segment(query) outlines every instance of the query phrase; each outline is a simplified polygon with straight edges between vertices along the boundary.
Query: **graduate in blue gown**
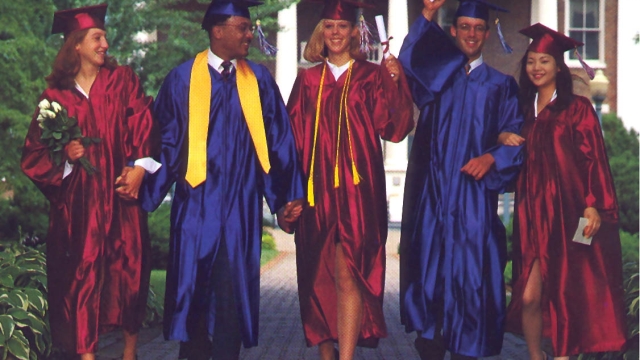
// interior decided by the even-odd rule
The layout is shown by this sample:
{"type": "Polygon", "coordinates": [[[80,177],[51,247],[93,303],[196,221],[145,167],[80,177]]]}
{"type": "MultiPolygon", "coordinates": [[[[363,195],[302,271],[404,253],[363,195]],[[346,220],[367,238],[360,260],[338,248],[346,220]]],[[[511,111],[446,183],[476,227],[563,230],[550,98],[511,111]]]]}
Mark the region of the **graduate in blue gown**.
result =
{"type": "Polygon", "coordinates": [[[151,176],[147,176],[140,195],[144,210],[152,211],[161,203],[171,186],[176,183],[171,215],[171,234],[164,314],[164,334],[166,339],[193,342],[183,347],[181,356],[191,359],[238,358],[241,340],[245,347],[256,346],[258,341],[259,281],[262,223],[262,201],[263,195],[273,213],[279,209],[279,216],[301,212],[303,194],[302,179],[288,115],[276,83],[265,67],[244,59],[253,36],[248,7],[260,3],[243,1],[236,3],[225,0],[213,1],[207,10],[202,26],[209,34],[212,46],[192,59],[176,67],[167,75],[156,99],[155,114],[161,131],[162,149],[158,160],[163,167],[151,176]]]}
{"type": "Polygon", "coordinates": [[[455,44],[432,19],[444,0],[424,0],[423,13],[412,26],[404,42],[399,57],[409,80],[415,102],[421,111],[410,155],[405,192],[401,241],[401,316],[407,332],[417,331],[416,347],[423,359],[442,359],[449,349],[453,360],[498,355],[502,347],[505,310],[505,295],[503,272],[506,260],[506,244],[505,229],[497,213],[498,196],[515,177],[522,162],[521,147],[497,146],[499,133],[512,131],[519,133],[523,120],[518,106],[517,85],[514,79],[495,70],[483,62],[481,49],[489,34],[488,12],[491,5],[480,1],[462,0],[456,13],[451,31],[455,44]]]}

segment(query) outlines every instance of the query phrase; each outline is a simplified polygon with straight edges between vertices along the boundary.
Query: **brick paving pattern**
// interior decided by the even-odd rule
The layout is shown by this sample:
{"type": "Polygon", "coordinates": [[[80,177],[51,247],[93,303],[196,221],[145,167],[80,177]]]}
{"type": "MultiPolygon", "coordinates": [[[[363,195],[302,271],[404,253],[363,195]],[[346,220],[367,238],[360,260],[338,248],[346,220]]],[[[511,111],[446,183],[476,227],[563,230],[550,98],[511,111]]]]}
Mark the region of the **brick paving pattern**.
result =
{"type": "MultiPolygon", "coordinates": [[[[253,348],[241,350],[240,359],[245,360],[319,360],[317,347],[307,348],[303,335],[298,302],[295,257],[295,247],[292,236],[277,230],[273,230],[277,247],[282,253],[263,268],[261,276],[261,289],[259,345],[253,348]]],[[[390,229],[387,250],[387,269],[385,289],[384,309],[388,332],[388,337],[381,340],[377,349],[357,348],[356,360],[372,360],[419,359],[413,347],[414,334],[406,334],[399,321],[399,262],[396,254],[399,235],[398,229],[390,229]]],[[[177,360],[178,348],[177,342],[164,340],[160,328],[143,329],[140,335],[138,351],[140,360],[177,360]]],[[[485,360],[528,360],[525,341],[511,334],[506,334],[502,354],[485,360]]],[[[119,360],[122,353],[122,337],[118,331],[101,337],[97,360],[119,360]]]]}

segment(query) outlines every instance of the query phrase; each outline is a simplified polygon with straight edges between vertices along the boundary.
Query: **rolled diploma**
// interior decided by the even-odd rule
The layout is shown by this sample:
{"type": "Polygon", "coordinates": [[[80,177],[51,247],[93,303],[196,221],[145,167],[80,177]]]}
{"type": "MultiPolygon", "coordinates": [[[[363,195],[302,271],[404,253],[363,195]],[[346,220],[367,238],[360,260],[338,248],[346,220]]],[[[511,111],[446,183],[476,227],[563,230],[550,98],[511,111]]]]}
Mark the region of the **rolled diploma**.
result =
{"type": "MultiPolygon", "coordinates": [[[[387,42],[388,40],[383,17],[382,15],[377,15],[375,17],[377,28],[381,43],[387,42]]],[[[389,52],[384,52],[383,55],[385,59],[389,57],[389,52]]],[[[383,46],[383,51],[384,49],[384,44],[383,46]]]]}

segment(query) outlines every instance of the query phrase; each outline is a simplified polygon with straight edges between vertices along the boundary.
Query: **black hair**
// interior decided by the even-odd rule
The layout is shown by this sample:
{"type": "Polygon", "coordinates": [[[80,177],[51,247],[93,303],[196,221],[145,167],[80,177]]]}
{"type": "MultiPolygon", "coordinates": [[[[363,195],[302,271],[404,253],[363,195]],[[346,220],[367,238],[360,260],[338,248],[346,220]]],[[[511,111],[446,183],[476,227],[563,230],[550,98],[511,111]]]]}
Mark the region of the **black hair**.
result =
{"type": "Polygon", "coordinates": [[[231,15],[212,14],[207,17],[203,20],[202,27],[207,33],[210,33],[213,26],[215,26],[220,25],[226,22],[231,16],[231,15]]]}
{"type": "MultiPolygon", "coordinates": [[[[573,98],[573,81],[571,73],[564,61],[564,56],[562,52],[559,56],[552,55],[556,63],[560,70],[556,76],[556,91],[557,97],[555,103],[549,106],[549,109],[554,112],[560,112],[568,107],[573,98]]],[[[530,111],[537,92],[537,88],[529,78],[526,72],[527,59],[529,51],[526,51],[521,61],[519,81],[519,101],[524,113],[530,111]]]]}

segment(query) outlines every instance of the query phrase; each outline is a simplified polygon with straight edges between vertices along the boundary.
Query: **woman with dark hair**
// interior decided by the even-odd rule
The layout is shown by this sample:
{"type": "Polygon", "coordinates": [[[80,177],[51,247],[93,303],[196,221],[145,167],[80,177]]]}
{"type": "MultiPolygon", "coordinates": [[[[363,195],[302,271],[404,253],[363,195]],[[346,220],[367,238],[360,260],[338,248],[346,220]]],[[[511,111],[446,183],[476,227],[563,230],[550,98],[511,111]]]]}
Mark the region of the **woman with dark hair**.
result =
{"type": "Polygon", "coordinates": [[[298,282],[302,322],[308,347],[318,345],[321,359],[335,358],[334,342],[339,342],[339,359],[353,359],[356,345],[376,347],[379,339],[387,335],[382,308],[385,270],[385,245],[387,234],[387,204],[381,138],[399,143],[413,128],[412,101],[407,83],[398,61],[393,57],[384,60],[382,65],[367,62],[360,50],[360,36],[354,11],[365,4],[338,0],[326,3],[322,17],[304,51],[305,59],[320,64],[299,73],[288,102],[288,109],[298,152],[307,181],[307,197],[309,204],[298,220],[296,235],[298,282]]]}
{"type": "Polygon", "coordinates": [[[42,104],[58,104],[67,111],[69,117],[75,118],[84,137],[99,138],[99,142],[85,148],[79,139],[71,140],[62,151],[64,161],[59,163],[43,140],[43,131],[36,112],[31,123],[25,142],[21,164],[23,170],[49,200],[50,206],[47,254],[48,296],[51,332],[54,345],[83,359],[95,359],[99,333],[118,327],[123,328],[125,343],[123,359],[134,360],[138,332],[145,317],[150,271],[147,216],[136,201],[139,187],[145,171],[155,171],[160,165],[149,158],[154,151],[152,128],[151,98],[144,95],[138,79],[129,67],[120,66],[107,54],[108,46],[104,24],[106,4],[55,12],[52,33],[64,32],[65,41],[54,62],[52,72],[46,79],[49,86],[41,95],[42,104]],[[77,162],[87,159],[97,172],[92,174],[77,162]]]}
{"type": "Polygon", "coordinates": [[[619,351],[625,343],[625,315],[623,304],[621,253],[618,225],[618,206],[599,121],[591,103],[587,98],[573,94],[571,73],[564,62],[563,53],[583,44],[536,23],[520,32],[534,39],[521,61],[521,101],[525,117],[522,136],[503,134],[500,141],[513,145],[526,141],[526,159],[516,185],[513,255],[513,292],[507,318],[507,330],[524,334],[531,359],[538,360],[550,358],[540,347],[543,336],[551,339],[553,354],[560,360],[579,353],[619,351]]]}

